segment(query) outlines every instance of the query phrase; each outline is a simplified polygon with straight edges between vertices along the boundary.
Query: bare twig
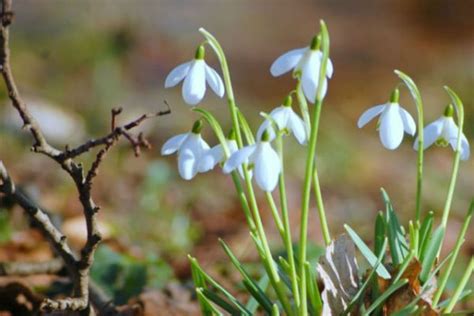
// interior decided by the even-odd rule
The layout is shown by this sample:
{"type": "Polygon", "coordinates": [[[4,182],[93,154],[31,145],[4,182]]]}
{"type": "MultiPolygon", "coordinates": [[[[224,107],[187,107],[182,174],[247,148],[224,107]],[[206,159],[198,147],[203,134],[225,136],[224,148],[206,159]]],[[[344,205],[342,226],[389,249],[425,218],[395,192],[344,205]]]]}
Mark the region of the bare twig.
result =
{"type": "Polygon", "coordinates": [[[0,186],[0,192],[11,198],[22,207],[47,239],[63,261],[73,284],[74,292],[72,297],[59,300],[45,300],[41,307],[46,310],[60,310],[81,311],[81,315],[93,315],[94,311],[90,308],[89,297],[89,274],[93,261],[95,251],[101,240],[101,235],[98,229],[97,216],[99,208],[95,203],[91,195],[92,181],[97,174],[101,163],[107,153],[122,136],[128,140],[132,146],[136,157],[140,154],[141,148],[147,148],[151,146],[141,133],[136,136],[132,134],[131,130],[140,125],[145,120],[170,113],[169,107],[164,111],[148,114],[144,114],[136,119],[122,126],[116,126],[116,118],[121,113],[122,109],[112,109],[111,132],[105,136],[97,139],[92,139],[72,149],[68,147],[64,150],[58,149],[49,144],[40,127],[20,95],[13,76],[10,64],[9,35],[9,27],[13,21],[12,0],[2,0],[2,6],[0,32],[0,71],[6,86],[10,100],[23,121],[24,128],[30,131],[34,141],[32,150],[45,155],[58,163],[68,174],[75,184],[83,210],[87,231],[87,240],[78,257],[72,252],[67,243],[66,238],[52,223],[46,213],[19,191],[15,190],[15,186],[4,166],[0,162],[0,178],[3,182],[0,186]],[[74,159],[96,147],[102,147],[98,152],[89,170],[84,170],[83,165],[74,159]]]}
{"type": "Polygon", "coordinates": [[[59,258],[55,258],[49,261],[39,262],[0,262],[0,276],[23,276],[41,274],[58,274],[64,267],[63,261],[59,258]]]}

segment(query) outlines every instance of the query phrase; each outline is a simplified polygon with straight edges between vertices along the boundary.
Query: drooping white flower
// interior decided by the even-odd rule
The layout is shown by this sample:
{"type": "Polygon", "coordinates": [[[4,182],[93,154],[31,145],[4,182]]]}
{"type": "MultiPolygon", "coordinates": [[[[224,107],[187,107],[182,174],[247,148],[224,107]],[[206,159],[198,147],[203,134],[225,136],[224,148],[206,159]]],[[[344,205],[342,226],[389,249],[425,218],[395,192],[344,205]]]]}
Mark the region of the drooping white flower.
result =
{"type": "Polygon", "coordinates": [[[378,126],[380,139],[384,147],[390,150],[396,149],[401,143],[405,132],[410,135],[414,135],[416,131],[416,125],[414,120],[410,114],[398,104],[399,97],[399,93],[398,89],[395,89],[390,98],[390,102],[385,104],[375,106],[365,111],[358,120],[358,127],[361,128],[378,115],[380,115],[378,126]]]}
{"type": "Polygon", "coordinates": [[[161,155],[169,155],[177,152],[178,158],[178,170],[181,177],[186,180],[192,179],[198,172],[198,164],[202,155],[211,147],[202,139],[200,132],[202,128],[202,121],[197,121],[194,125],[191,132],[181,134],[174,136],[164,143],[161,149],[161,155]]]}
{"type": "MultiPolygon", "coordinates": [[[[277,58],[271,66],[270,71],[273,76],[279,76],[288,72],[293,69],[294,72],[300,72],[303,91],[308,100],[313,103],[315,102],[316,94],[319,83],[319,73],[323,55],[319,48],[320,44],[320,40],[317,36],[313,38],[310,46],[289,51],[277,58]]],[[[330,59],[328,59],[326,71],[326,76],[327,78],[331,78],[333,74],[333,65],[330,59]]],[[[326,95],[328,82],[326,78],[323,80],[322,97],[326,95]]]]}
{"type": "Polygon", "coordinates": [[[165,82],[165,88],[169,88],[175,86],[184,79],[182,90],[182,94],[184,101],[188,104],[193,106],[199,103],[204,97],[206,89],[206,81],[211,88],[219,97],[223,97],[225,91],[223,82],[218,73],[214,69],[207,65],[204,59],[205,51],[202,45],[197,48],[194,60],[182,64],[174,68],[167,76],[165,82]]]}
{"type": "MultiPolygon", "coordinates": [[[[423,145],[424,149],[428,148],[434,143],[439,146],[446,146],[451,145],[452,149],[456,152],[459,128],[453,120],[454,109],[452,105],[448,105],[446,108],[443,116],[426,126],[423,131],[424,144],[423,145]]],[[[467,139],[463,132],[461,135],[461,139],[460,160],[467,160],[470,155],[470,147],[467,139]]],[[[414,144],[414,149],[418,151],[418,136],[414,144]]]]}
{"type": "MultiPolygon", "coordinates": [[[[301,144],[306,144],[308,137],[304,121],[294,112],[291,106],[292,101],[291,96],[288,96],[282,105],[272,110],[269,115],[271,117],[278,127],[278,129],[289,133],[292,133],[297,140],[301,144]]],[[[266,119],[259,128],[257,132],[257,138],[260,139],[265,131],[268,131],[270,134],[270,139],[274,139],[274,132],[273,128],[272,123],[269,119],[266,119]]]]}
{"type": "Polygon", "coordinates": [[[255,178],[258,186],[264,191],[269,192],[273,191],[278,183],[278,179],[281,171],[281,162],[279,156],[270,145],[268,132],[264,132],[260,140],[256,144],[247,146],[233,153],[224,165],[223,169],[224,173],[229,173],[247,162],[252,165],[253,165],[255,178]]]}

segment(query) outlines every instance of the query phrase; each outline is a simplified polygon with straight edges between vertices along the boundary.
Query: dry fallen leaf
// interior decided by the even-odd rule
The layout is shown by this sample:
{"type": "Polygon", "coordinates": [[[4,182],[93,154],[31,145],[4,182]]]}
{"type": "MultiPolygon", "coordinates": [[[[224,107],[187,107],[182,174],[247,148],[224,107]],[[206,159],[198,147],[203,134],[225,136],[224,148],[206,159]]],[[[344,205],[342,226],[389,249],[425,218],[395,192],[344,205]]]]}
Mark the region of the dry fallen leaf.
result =
{"type": "Polygon", "coordinates": [[[324,285],[324,289],[322,293],[323,307],[322,315],[341,315],[347,307],[353,296],[357,293],[359,281],[358,272],[358,268],[355,256],[355,247],[353,241],[345,234],[339,237],[330,244],[326,249],[326,253],[321,258],[317,267],[317,271],[322,279],[324,285]]]}

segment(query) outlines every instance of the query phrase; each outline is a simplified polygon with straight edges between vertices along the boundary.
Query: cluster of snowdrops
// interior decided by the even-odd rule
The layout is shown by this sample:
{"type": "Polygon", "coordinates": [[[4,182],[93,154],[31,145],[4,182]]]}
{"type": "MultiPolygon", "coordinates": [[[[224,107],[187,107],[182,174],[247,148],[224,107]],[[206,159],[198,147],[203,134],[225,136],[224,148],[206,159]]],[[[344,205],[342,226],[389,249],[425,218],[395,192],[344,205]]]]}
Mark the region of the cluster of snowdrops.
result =
{"type": "Polygon", "coordinates": [[[452,90],[446,87],[451,100],[438,120],[425,126],[423,120],[423,105],[420,93],[412,79],[400,71],[395,71],[412,96],[417,109],[417,124],[409,112],[399,105],[399,84],[392,92],[387,102],[370,108],[361,115],[357,124],[361,128],[378,116],[377,127],[382,145],[392,151],[401,145],[405,133],[414,136],[419,129],[413,148],[418,151],[415,218],[406,230],[399,224],[388,196],[383,192],[388,211],[377,218],[375,249],[373,253],[350,227],[346,227],[351,238],[373,269],[365,281],[355,285],[352,293],[331,283],[331,273],[321,264],[316,268],[325,285],[323,293],[319,293],[314,267],[307,260],[307,236],[311,189],[314,189],[321,229],[327,248],[326,259],[331,262],[337,254],[338,241],[331,238],[326,218],[316,165],[316,155],[319,120],[323,103],[334,69],[329,56],[329,36],[325,23],[321,21],[321,30],[306,47],[290,50],[276,59],[269,70],[276,77],[291,72],[296,83],[295,87],[282,97],[283,103],[268,113],[261,113],[263,121],[255,134],[237,105],[225,54],[216,38],[204,29],[199,29],[205,39],[197,48],[193,59],[174,68],[166,78],[165,88],[174,87],[183,81],[182,90],[183,99],[200,117],[188,132],[171,137],[161,148],[162,155],[177,153],[179,175],[188,181],[199,173],[210,171],[217,165],[221,166],[224,173],[231,175],[246,218],[250,233],[260,257],[265,273],[261,279],[254,280],[222,240],[222,245],[232,262],[242,275],[244,288],[251,294],[247,304],[241,303],[202,269],[195,258],[190,257],[197,294],[204,314],[208,315],[221,314],[222,310],[234,314],[251,315],[259,308],[271,315],[278,315],[282,310],[288,315],[322,314],[327,315],[349,314],[356,308],[364,314],[379,314],[394,292],[405,285],[402,272],[416,262],[420,262],[420,279],[423,286],[401,312],[409,313],[427,307],[419,301],[429,301],[430,309],[450,312],[458,300],[467,295],[463,290],[474,266],[472,258],[463,277],[449,302],[439,302],[457,257],[472,214],[472,204],[455,248],[444,262],[448,262],[436,288],[431,281],[442,266],[438,262],[452,201],[460,160],[468,160],[470,153],[469,143],[462,131],[464,117],[462,102],[452,90]],[[453,170],[440,226],[432,233],[433,213],[421,218],[423,150],[434,144],[451,147],[455,151],[453,170]],[[302,192],[299,240],[293,241],[289,222],[284,173],[284,138],[290,134],[307,149],[305,174],[302,192]],[[273,258],[262,222],[252,179],[265,195],[286,251],[285,257],[273,258]],[[196,107],[204,98],[207,85],[220,97],[226,96],[232,127],[225,132],[216,117],[205,109],[196,107]],[[368,281],[374,275],[391,280],[390,286],[369,300],[363,298],[368,288],[375,294],[374,286],[368,281]],[[221,67],[223,78],[205,60],[205,45],[210,46],[217,56],[221,67]],[[212,148],[200,135],[204,123],[209,124],[220,142],[212,148]],[[385,269],[383,259],[388,246],[392,262],[398,272],[394,275],[385,269]],[[278,186],[279,204],[272,193],[278,186]],[[432,291],[430,298],[426,298],[426,291],[432,291]],[[270,297],[268,285],[273,289],[270,297]],[[347,292],[343,298],[340,292],[347,292]]]}

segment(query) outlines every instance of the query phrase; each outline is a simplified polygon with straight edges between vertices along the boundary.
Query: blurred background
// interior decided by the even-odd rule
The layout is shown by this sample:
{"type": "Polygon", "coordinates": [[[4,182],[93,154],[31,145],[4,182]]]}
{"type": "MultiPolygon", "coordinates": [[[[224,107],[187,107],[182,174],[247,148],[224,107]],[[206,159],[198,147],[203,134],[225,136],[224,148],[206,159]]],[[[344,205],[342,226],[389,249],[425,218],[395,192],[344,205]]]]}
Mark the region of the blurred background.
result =
{"type": "MultiPolygon", "coordinates": [[[[110,108],[121,106],[124,110],[119,120],[124,123],[145,112],[166,109],[165,101],[171,106],[172,114],[148,121],[142,128],[154,147],[136,159],[128,143],[123,142],[108,155],[94,186],[95,201],[102,206],[101,221],[107,240],[99,250],[95,272],[96,281],[103,283],[117,300],[124,302],[144,288],[160,288],[175,280],[188,281],[190,274],[186,253],[195,256],[208,268],[223,272],[227,261],[217,242],[218,237],[224,238],[242,259],[252,261],[255,255],[231,181],[218,170],[198,176],[189,183],[177,175],[176,156],[161,157],[159,151],[165,140],[176,134],[188,131],[197,117],[182,100],[180,87],[164,90],[164,78],[173,67],[192,58],[196,47],[203,39],[196,29],[203,26],[218,38],[227,55],[237,102],[255,130],[261,120],[258,113],[276,107],[295,85],[290,75],[273,78],[268,69],[276,58],[288,50],[305,46],[318,31],[320,18],[326,21],[331,35],[331,56],[335,69],[323,109],[318,147],[318,164],[323,195],[332,234],[343,233],[342,223],[348,223],[367,239],[371,240],[375,215],[384,207],[379,190],[383,186],[392,198],[396,210],[405,225],[414,215],[416,170],[416,153],[412,148],[414,139],[407,136],[400,148],[393,152],[382,148],[373,122],[361,130],[355,125],[359,116],[368,107],[386,102],[392,90],[399,82],[392,70],[399,69],[410,75],[419,86],[425,103],[425,121],[429,123],[438,118],[449,101],[442,85],[448,85],[460,95],[465,105],[465,133],[473,146],[474,136],[474,21],[472,17],[474,2],[432,0],[406,1],[222,1],[212,0],[192,1],[110,0],[92,1],[24,0],[14,2],[15,21],[11,29],[12,67],[20,90],[54,144],[74,146],[90,138],[106,134],[110,130],[110,108]],[[138,283],[118,278],[119,271],[138,283]]],[[[2,84],[0,91],[0,156],[14,178],[47,209],[62,217],[64,230],[76,247],[82,246],[84,231],[80,207],[73,184],[57,166],[46,158],[30,152],[31,137],[19,128],[19,120],[13,112],[2,84]]],[[[39,247],[19,209],[8,212],[0,210],[0,260],[37,259],[50,257],[47,246],[39,247]]],[[[454,154],[450,148],[430,148],[425,155],[423,212],[434,211],[438,216],[443,208],[454,154]]],[[[474,161],[472,157],[461,165],[445,250],[452,245],[474,192],[474,161]]],[[[299,219],[300,192],[304,169],[305,151],[292,138],[288,138],[286,165],[290,206],[296,239],[299,219]]],[[[225,101],[208,92],[200,106],[212,111],[229,128],[229,119],[225,101]]],[[[310,223],[311,239],[316,247],[322,240],[313,202],[310,223]]],[[[263,214],[276,249],[281,245],[261,196],[263,214]]],[[[402,86],[401,104],[415,116],[416,110],[407,90],[402,86]]],[[[466,257],[473,254],[472,229],[464,249],[466,257]]],[[[206,62],[217,69],[219,63],[208,48],[206,62]]],[[[216,143],[208,127],[203,133],[211,145],[216,143]]],[[[83,156],[86,164],[94,158],[83,156]]]]}

